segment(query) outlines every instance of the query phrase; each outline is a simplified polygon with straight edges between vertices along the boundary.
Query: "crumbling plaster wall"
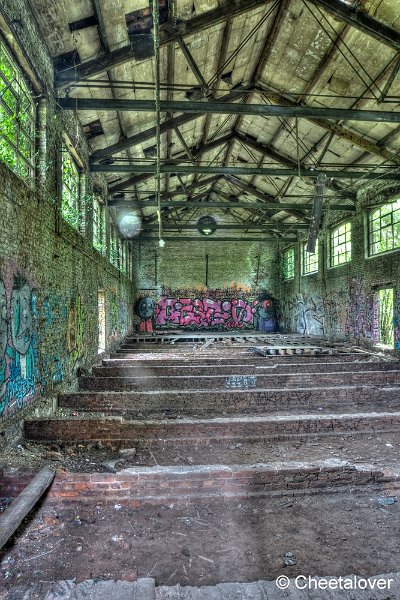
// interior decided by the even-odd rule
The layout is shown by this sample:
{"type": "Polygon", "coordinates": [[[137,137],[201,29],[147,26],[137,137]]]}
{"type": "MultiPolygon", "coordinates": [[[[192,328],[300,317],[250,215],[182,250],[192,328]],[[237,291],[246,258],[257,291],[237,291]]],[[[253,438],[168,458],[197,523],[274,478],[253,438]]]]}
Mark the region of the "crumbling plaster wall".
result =
{"type": "Polygon", "coordinates": [[[19,178],[4,164],[0,164],[0,333],[0,444],[17,436],[24,416],[35,411],[38,415],[52,410],[57,392],[75,385],[79,368],[86,369],[98,360],[98,290],[104,290],[106,301],[107,350],[112,350],[131,329],[133,304],[132,281],[111,265],[106,256],[101,255],[92,245],[92,197],[93,185],[105,192],[105,180],[93,180],[88,173],[88,148],[83,132],[70,113],[65,117],[57,110],[54,95],[52,61],[26,2],[5,0],[4,10],[9,23],[44,87],[44,99],[40,102],[38,135],[37,178],[29,184],[19,178]],[[78,233],[60,215],[60,197],[59,154],[64,132],[68,136],[83,162],[84,184],[83,231],[78,233]]]}

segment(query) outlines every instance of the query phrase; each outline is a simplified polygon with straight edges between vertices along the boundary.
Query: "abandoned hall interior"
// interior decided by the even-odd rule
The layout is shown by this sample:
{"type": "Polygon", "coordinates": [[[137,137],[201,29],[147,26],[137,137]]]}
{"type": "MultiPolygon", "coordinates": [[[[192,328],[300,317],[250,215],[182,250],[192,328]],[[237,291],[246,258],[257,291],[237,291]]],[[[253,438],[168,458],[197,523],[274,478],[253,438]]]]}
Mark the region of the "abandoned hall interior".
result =
{"type": "Polygon", "coordinates": [[[400,600],[400,65],[400,2],[391,0],[0,0],[0,600],[400,600]]]}

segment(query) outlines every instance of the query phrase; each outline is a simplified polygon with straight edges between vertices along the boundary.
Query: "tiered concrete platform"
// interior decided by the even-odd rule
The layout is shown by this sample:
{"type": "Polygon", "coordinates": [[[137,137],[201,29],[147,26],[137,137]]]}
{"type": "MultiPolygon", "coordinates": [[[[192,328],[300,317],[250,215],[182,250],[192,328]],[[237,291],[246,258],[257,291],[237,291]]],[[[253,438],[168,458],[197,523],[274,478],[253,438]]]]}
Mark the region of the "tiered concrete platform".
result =
{"type": "MultiPolygon", "coordinates": [[[[46,442],[67,455],[69,447],[108,448],[113,457],[111,472],[74,472],[61,468],[41,508],[40,519],[24,537],[21,553],[41,536],[42,523],[62,524],[63,550],[59,550],[57,534],[48,533],[56,551],[48,560],[36,546],[28,556],[50,580],[58,580],[65,570],[88,579],[91,573],[104,573],[117,579],[130,565],[139,575],[156,578],[156,600],[300,599],[325,597],[294,589],[278,590],[273,580],[283,571],[282,554],[293,549],[302,557],[297,566],[287,567],[283,574],[290,576],[354,573],[366,577],[397,569],[394,547],[400,531],[398,524],[400,472],[400,363],[391,358],[322,344],[321,340],[278,338],[246,335],[196,338],[174,334],[171,339],[133,339],[79,380],[78,390],[60,395],[56,413],[49,419],[29,419],[25,425],[26,440],[31,444],[46,442]],[[120,450],[135,448],[140,460],[118,466],[120,450]],[[77,542],[83,554],[75,556],[77,542]],[[233,579],[243,583],[228,585],[233,579]]],[[[398,576],[390,594],[336,591],[333,597],[353,600],[399,598],[398,576]]],[[[13,498],[29,479],[28,473],[17,478],[10,472],[2,477],[3,494],[13,498]]],[[[127,583],[127,598],[134,593],[127,583]]],[[[9,569],[11,582],[17,575],[9,569]]]]}

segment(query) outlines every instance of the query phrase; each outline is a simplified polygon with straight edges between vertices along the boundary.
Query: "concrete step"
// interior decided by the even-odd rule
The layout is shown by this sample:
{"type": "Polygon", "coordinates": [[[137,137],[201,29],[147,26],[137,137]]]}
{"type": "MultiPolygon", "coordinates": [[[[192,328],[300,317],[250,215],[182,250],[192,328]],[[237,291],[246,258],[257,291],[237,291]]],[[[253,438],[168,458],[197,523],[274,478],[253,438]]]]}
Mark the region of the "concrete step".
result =
{"type": "Polygon", "coordinates": [[[92,443],[100,441],[111,446],[142,445],[146,446],[171,445],[180,446],[198,444],[240,443],[250,441],[289,438],[307,439],[311,436],[338,435],[373,432],[398,432],[400,428],[400,411],[394,412],[339,414],[301,414],[297,415],[200,419],[195,420],[191,419],[143,421],[125,420],[121,418],[98,418],[94,417],[80,418],[57,418],[26,420],[25,425],[25,436],[27,440],[70,443],[92,443]]]}
{"type": "Polygon", "coordinates": [[[84,376],[79,379],[79,390],[117,391],[128,390],[144,391],[169,390],[195,390],[248,389],[285,389],[303,387],[332,387],[336,385],[400,385],[400,370],[394,370],[390,371],[372,370],[363,372],[343,372],[339,371],[326,373],[281,373],[249,375],[230,375],[226,376],[214,375],[187,376],[131,377],[94,377],[84,376]]]}
{"type": "MultiPolygon", "coordinates": [[[[400,600],[400,573],[389,573],[388,574],[378,575],[366,579],[359,577],[357,579],[358,583],[354,583],[354,575],[343,576],[347,583],[339,583],[339,577],[318,577],[313,580],[319,583],[313,583],[305,589],[298,589],[294,578],[290,579],[285,576],[279,581],[283,587],[279,589],[276,581],[260,581],[249,583],[221,583],[214,586],[194,587],[182,587],[178,584],[172,587],[162,586],[156,588],[156,600],[330,600],[400,600]],[[353,586],[349,589],[343,589],[346,586],[353,586]],[[338,589],[341,584],[342,589],[338,589]],[[366,589],[362,589],[365,585],[366,589]]],[[[304,584],[303,579],[297,584],[301,588],[304,584]]]]}
{"type": "Polygon", "coordinates": [[[107,366],[95,367],[92,371],[93,377],[125,377],[162,376],[198,376],[203,374],[210,375],[256,375],[284,373],[300,373],[305,371],[309,373],[352,372],[387,371],[400,370],[400,363],[396,361],[390,362],[352,362],[348,361],[340,362],[319,361],[316,359],[306,364],[294,361],[270,364],[235,364],[205,365],[200,362],[188,365],[181,364],[162,366],[145,363],[138,365],[128,365],[124,366],[114,365],[111,361],[107,361],[107,366]]]}
{"type": "Polygon", "coordinates": [[[396,386],[389,387],[371,386],[337,386],[337,387],[253,390],[255,389],[176,391],[122,391],[118,392],[108,391],[79,391],[59,395],[58,404],[61,409],[129,416],[136,419],[152,417],[161,419],[187,417],[195,418],[205,416],[243,415],[250,414],[267,415],[273,413],[287,414],[306,413],[346,412],[397,411],[400,405],[400,388],[396,386]]]}
{"type": "Polygon", "coordinates": [[[15,587],[8,591],[0,593],[0,600],[155,600],[155,580],[147,577],[134,582],[118,581],[89,580],[77,584],[72,581],[67,580],[54,582],[45,582],[24,586],[15,587]]]}
{"type": "Polygon", "coordinates": [[[129,364],[146,363],[164,366],[180,364],[185,365],[196,365],[200,363],[206,366],[242,365],[247,364],[269,365],[294,362],[299,363],[312,364],[318,360],[318,363],[325,362],[365,362],[367,363],[371,361],[371,357],[366,354],[351,353],[347,354],[327,355],[322,354],[314,357],[305,355],[283,356],[278,355],[265,357],[255,354],[249,351],[238,353],[223,353],[222,351],[212,356],[207,353],[194,352],[182,354],[171,352],[171,356],[167,353],[149,352],[151,353],[112,354],[110,359],[103,359],[103,366],[110,366],[114,364],[129,364]]]}

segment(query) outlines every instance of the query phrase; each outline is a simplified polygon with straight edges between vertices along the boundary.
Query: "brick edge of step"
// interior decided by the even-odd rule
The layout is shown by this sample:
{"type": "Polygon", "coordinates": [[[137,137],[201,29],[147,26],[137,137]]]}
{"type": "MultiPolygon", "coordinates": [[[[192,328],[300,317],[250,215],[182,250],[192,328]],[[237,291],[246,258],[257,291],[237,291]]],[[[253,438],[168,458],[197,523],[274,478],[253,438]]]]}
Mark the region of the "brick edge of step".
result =
{"type": "MultiPolygon", "coordinates": [[[[282,600],[289,597],[293,600],[307,600],[311,597],[309,588],[302,590],[296,588],[295,579],[291,578],[282,582],[287,584],[287,588],[279,589],[276,580],[268,581],[220,583],[213,586],[194,587],[177,585],[171,587],[163,585],[156,588],[156,600],[204,600],[215,598],[226,600],[237,598],[244,600],[282,600]]],[[[379,591],[375,584],[374,599],[379,600],[388,600],[388,589],[390,589],[390,600],[400,600],[400,573],[387,573],[364,578],[368,581],[375,582],[379,580],[391,581],[390,588],[379,591]]],[[[366,600],[368,591],[364,592],[360,587],[359,591],[353,590],[348,593],[336,592],[334,597],[358,600],[366,600]]],[[[328,576],[324,577],[315,577],[316,580],[326,579],[338,582],[338,577],[328,576]]],[[[354,581],[355,575],[345,575],[341,578],[354,581]]],[[[322,592],[317,591],[316,595],[312,594],[312,598],[321,598],[322,592]]],[[[357,580],[365,579],[357,576],[357,580]]]]}
{"type": "MultiPolygon", "coordinates": [[[[300,462],[276,462],[241,465],[217,465],[136,467],[122,470],[114,474],[106,473],[72,473],[61,471],[57,474],[46,498],[46,504],[53,505],[59,503],[76,503],[80,504],[98,502],[136,508],[147,506],[184,505],[214,501],[223,501],[280,496],[312,495],[322,493],[339,493],[343,491],[370,488],[377,489],[382,494],[389,490],[391,494],[400,487],[400,473],[394,470],[368,464],[358,463],[354,464],[340,459],[327,459],[310,463],[300,462]]],[[[17,487],[12,478],[5,476],[1,484],[10,496],[17,493],[17,487]]],[[[26,483],[30,476],[20,474],[19,484],[26,483]]]]}

